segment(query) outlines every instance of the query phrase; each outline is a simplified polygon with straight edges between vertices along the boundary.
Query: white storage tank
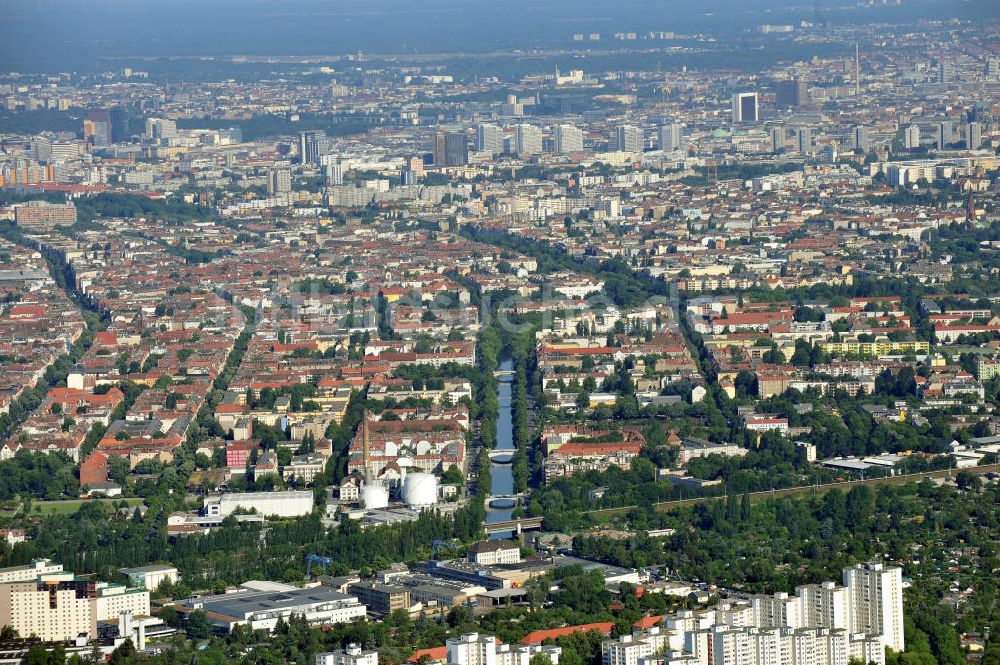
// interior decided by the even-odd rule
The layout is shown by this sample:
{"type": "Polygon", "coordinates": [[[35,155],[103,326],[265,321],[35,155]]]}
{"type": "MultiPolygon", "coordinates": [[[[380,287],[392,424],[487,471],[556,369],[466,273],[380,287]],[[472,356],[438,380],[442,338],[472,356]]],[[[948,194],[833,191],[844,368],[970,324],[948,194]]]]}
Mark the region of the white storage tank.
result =
{"type": "Polygon", "coordinates": [[[410,507],[414,507],[434,505],[437,501],[438,487],[438,479],[434,474],[420,472],[407,474],[403,482],[403,502],[410,507]]]}
{"type": "Polygon", "coordinates": [[[389,497],[388,491],[382,484],[375,482],[367,483],[361,488],[360,499],[363,506],[367,509],[382,509],[388,507],[389,497]]]}

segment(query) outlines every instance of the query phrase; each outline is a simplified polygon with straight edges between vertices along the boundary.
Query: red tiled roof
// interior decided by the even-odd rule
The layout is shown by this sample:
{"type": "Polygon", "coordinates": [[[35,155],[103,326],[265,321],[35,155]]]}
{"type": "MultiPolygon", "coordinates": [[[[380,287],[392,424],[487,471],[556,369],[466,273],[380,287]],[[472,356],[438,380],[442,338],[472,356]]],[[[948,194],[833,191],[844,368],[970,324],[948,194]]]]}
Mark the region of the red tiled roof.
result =
{"type": "Polygon", "coordinates": [[[637,454],[640,452],[642,443],[621,442],[599,443],[567,443],[562,445],[558,450],[561,455],[568,456],[586,457],[600,455],[607,455],[619,452],[626,452],[637,454]]]}
{"type": "Polygon", "coordinates": [[[425,655],[432,661],[444,661],[447,657],[447,646],[442,646],[440,647],[428,648],[415,651],[406,661],[410,663],[416,663],[425,655]]]}
{"type": "Polygon", "coordinates": [[[578,632],[599,631],[605,634],[610,634],[613,628],[613,622],[601,622],[571,626],[567,626],[553,629],[532,631],[521,640],[522,644],[533,644],[540,643],[547,639],[555,639],[578,632]]]}
{"type": "Polygon", "coordinates": [[[634,628],[646,629],[657,626],[663,621],[664,615],[655,615],[651,616],[645,617],[632,624],[634,628]]]}

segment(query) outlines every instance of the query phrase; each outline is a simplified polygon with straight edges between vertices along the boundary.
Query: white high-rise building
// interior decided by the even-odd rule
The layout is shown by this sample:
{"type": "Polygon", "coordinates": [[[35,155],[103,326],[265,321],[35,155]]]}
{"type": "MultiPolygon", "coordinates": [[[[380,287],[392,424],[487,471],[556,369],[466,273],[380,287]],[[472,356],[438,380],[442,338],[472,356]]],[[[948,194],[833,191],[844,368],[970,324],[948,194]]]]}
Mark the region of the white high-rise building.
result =
{"type": "Polygon", "coordinates": [[[669,123],[658,126],[658,148],[663,151],[673,151],[681,149],[682,145],[682,125],[679,123],[669,123]]]}
{"type": "Polygon", "coordinates": [[[756,595],[751,598],[751,607],[754,613],[754,625],[765,628],[778,627],[786,627],[797,628],[802,626],[802,599],[784,592],[780,592],[772,595],[756,595]]]}
{"type": "Polygon", "coordinates": [[[482,123],[477,126],[476,131],[476,151],[493,155],[500,155],[503,151],[503,133],[500,127],[496,125],[487,123],[482,123]]]}
{"type": "Polygon", "coordinates": [[[900,652],[904,650],[902,583],[901,569],[897,567],[885,567],[879,563],[864,563],[843,570],[843,580],[848,592],[850,609],[849,618],[849,629],[853,632],[859,632],[871,635],[882,635],[885,645],[900,652]]]}
{"type": "Polygon", "coordinates": [[[914,124],[907,127],[904,131],[903,141],[905,149],[910,150],[920,147],[920,130],[919,126],[914,124]]]}
{"type": "Polygon", "coordinates": [[[168,139],[177,137],[177,130],[176,121],[171,119],[153,118],[147,118],[145,125],[145,137],[152,139],[168,139]]]}
{"type": "Polygon", "coordinates": [[[651,642],[643,639],[637,639],[631,635],[624,635],[617,640],[607,641],[602,644],[603,665],[637,665],[639,659],[652,655],[657,651],[651,642]]]}
{"type": "Polygon", "coordinates": [[[344,184],[344,169],[342,164],[338,163],[331,163],[323,166],[326,186],[338,186],[344,184]]]}
{"type": "Polygon", "coordinates": [[[661,653],[666,650],[677,651],[684,648],[684,636],[682,631],[674,630],[665,630],[659,627],[654,627],[647,630],[637,631],[630,635],[624,635],[615,640],[609,640],[602,643],[602,659],[603,665],[642,665],[640,661],[661,653]]]}
{"type": "Polygon", "coordinates": [[[603,665],[847,665],[851,657],[873,665],[885,665],[885,646],[902,649],[902,600],[900,571],[873,562],[843,569],[845,587],[829,582],[798,587],[796,597],[785,593],[752,596],[748,601],[728,601],[703,610],[677,612],[664,617],[662,628],[653,628],[602,643],[603,665]]]}
{"type": "Polygon", "coordinates": [[[447,664],[452,665],[496,665],[496,638],[491,635],[482,635],[478,633],[467,633],[455,638],[447,639],[446,644],[447,664]]]}
{"type": "Polygon", "coordinates": [[[778,628],[767,628],[752,633],[754,645],[755,661],[757,665],[791,665],[792,642],[791,636],[778,628]]]}
{"type": "Polygon", "coordinates": [[[535,126],[527,124],[517,124],[515,132],[515,151],[518,157],[524,159],[542,153],[542,134],[541,129],[535,126]]]}
{"type": "Polygon", "coordinates": [[[799,586],[796,590],[796,594],[801,598],[802,626],[836,629],[849,629],[848,601],[849,597],[847,589],[832,582],[825,582],[821,584],[799,586]]]}
{"type": "Polygon", "coordinates": [[[756,665],[755,645],[749,632],[741,629],[728,626],[714,626],[711,631],[711,656],[710,665],[756,665]]]}
{"type": "Polygon", "coordinates": [[[292,179],[290,170],[279,168],[270,170],[268,177],[268,194],[280,194],[290,192],[292,188],[292,179]]]}
{"type": "Polygon", "coordinates": [[[561,124],[555,127],[554,132],[554,144],[555,152],[559,154],[569,154],[583,152],[583,131],[574,126],[561,124]]]}
{"type": "Polygon", "coordinates": [[[617,150],[625,152],[642,152],[644,148],[643,132],[641,128],[630,125],[621,125],[616,128],[615,145],[617,150]]]}

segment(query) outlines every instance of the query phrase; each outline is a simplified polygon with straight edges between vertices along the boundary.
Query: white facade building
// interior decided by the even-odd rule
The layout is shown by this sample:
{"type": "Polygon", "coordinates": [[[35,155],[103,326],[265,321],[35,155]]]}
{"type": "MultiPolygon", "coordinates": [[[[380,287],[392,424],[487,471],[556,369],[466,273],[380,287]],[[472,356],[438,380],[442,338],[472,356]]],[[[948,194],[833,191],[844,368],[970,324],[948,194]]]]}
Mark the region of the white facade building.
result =
{"type": "Polygon", "coordinates": [[[904,650],[902,584],[901,569],[897,567],[886,568],[881,563],[866,563],[853,566],[843,571],[843,580],[848,592],[850,609],[849,621],[852,632],[882,635],[886,646],[900,652],[904,650]]]}
{"type": "Polygon", "coordinates": [[[0,569],[0,584],[25,581],[33,581],[44,575],[63,572],[63,568],[62,564],[56,564],[47,559],[39,559],[33,561],[29,564],[5,568],[0,569]]]}
{"type": "Polygon", "coordinates": [[[476,151],[493,155],[500,155],[503,151],[503,132],[497,125],[486,123],[478,125],[476,131],[476,151]]]}
{"type": "Polygon", "coordinates": [[[467,555],[469,561],[482,565],[516,564],[521,562],[520,545],[515,541],[495,540],[487,540],[476,543],[469,548],[467,555]]]}
{"type": "Polygon", "coordinates": [[[616,136],[615,147],[618,151],[625,152],[643,152],[644,144],[643,132],[641,128],[630,125],[621,125],[616,128],[616,136]]]}
{"type": "Polygon", "coordinates": [[[576,127],[571,125],[560,124],[556,126],[554,130],[554,148],[556,153],[561,154],[569,154],[583,152],[583,131],[576,127]]]}
{"type": "Polygon", "coordinates": [[[307,515],[312,511],[314,499],[313,491],[276,491],[271,492],[226,493],[213,497],[206,498],[204,504],[204,511],[207,516],[226,517],[238,509],[252,510],[261,516],[296,517],[307,515]]]}
{"type": "Polygon", "coordinates": [[[553,665],[558,665],[561,649],[557,646],[530,644],[498,644],[495,636],[476,633],[466,633],[459,637],[448,639],[446,643],[446,662],[450,665],[529,665],[531,658],[537,654],[544,654],[553,665]]]}
{"type": "Polygon", "coordinates": [[[798,596],[792,596],[785,592],[781,592],[770,596],[766,595],[756,595],[751,600],[751,604],[754,614],[754,625],[767,628],[774,627],[786,627],[797,628],[803,626],[802,615],[802,599],[798,596]]]}
{"type": "Polygon", "coordinates": [[[679,150],[682,146],[682,125],[678,123],[670,123],[658,126],[658,148],[663,151],[672,151],[679,150]]]}
{"type": "Polygon", "coordinates": [[[517,124],[515,132],[515,152],[519,158],[525,158],[540,154],[542,151],[542,134],[541,129],[535,126],[527,124],[517,124]]]}
{"type": "Polygon", "coordinates": [[[848,593],[847,589],[832,582],[825,582],[817,585],[806,585],[796,588],[796,594],[801,598],[802,618],[802,625],[834,629],[849,629],[848,608],[848,593]]]}
{"type": "Polygon", "coordinates": [[[341,651],[317,653],[315,657],[315,665],[378,665],[379,662],[377,650],[364,650],[357,644],[352,643],[341,651]]]}
{"type": "Polygon", "coordinates": [[[451,638],[446,641],[447,664],[452,665],[496,665],[496,638],[491,635],[481,635],[477,633],[466,633],[457,638],[451,638]]]}
{"type": "Polygon", "coordinates": [[[843,569],[845,587],[829,582],[798,587],[795,596],[784,593],[752,596],[748,601],[727,602],[704,610],[677,612],[665,617],[662,626],[603,642],[602,647],[603,665],[847,665],[850,658],[877,665],[885,664],[885,647],[903,650],[901,571],[874,562],[843,569]]]}

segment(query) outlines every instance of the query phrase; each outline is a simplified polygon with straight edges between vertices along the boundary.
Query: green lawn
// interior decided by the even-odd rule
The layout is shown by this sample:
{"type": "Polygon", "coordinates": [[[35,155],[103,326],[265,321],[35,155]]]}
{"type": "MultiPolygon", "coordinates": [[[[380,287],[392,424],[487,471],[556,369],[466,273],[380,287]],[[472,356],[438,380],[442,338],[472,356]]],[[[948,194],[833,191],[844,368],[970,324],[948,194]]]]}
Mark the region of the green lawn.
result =
{"type": "Polygon", "coordinates": [[[143,503],[143,499],[139,498],[114,498],[110,499],[83,499],[67,500],[45,501],[33,501],[31,509],[32,514],[52,515],[56,514],[71,515],[78,511],[83,504],[89,502],[98,502],[114,504],[116,505],[123,500],[130,506],[139,505],[143,503]]]}

